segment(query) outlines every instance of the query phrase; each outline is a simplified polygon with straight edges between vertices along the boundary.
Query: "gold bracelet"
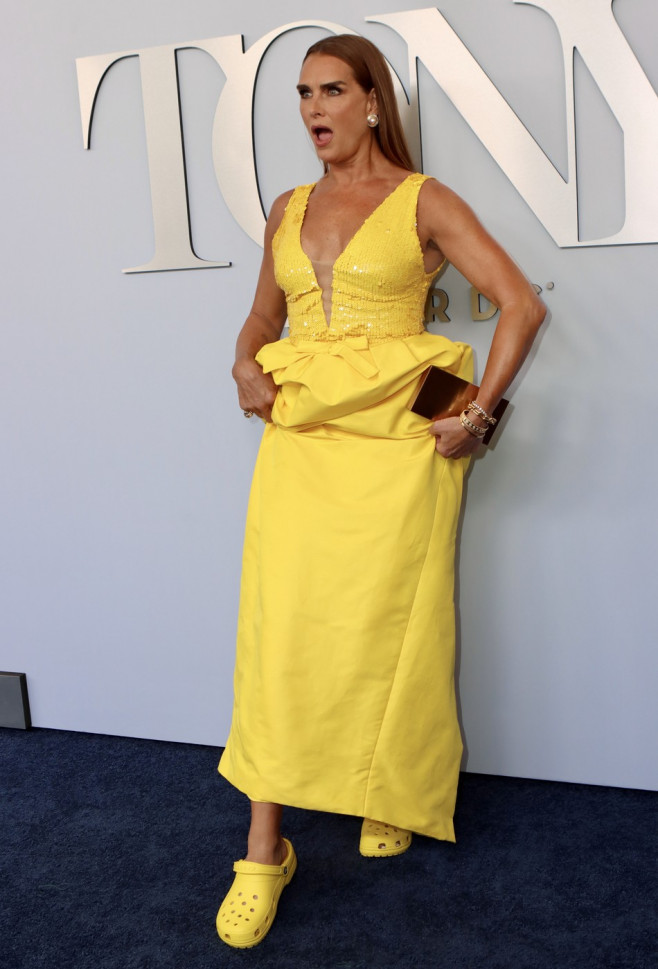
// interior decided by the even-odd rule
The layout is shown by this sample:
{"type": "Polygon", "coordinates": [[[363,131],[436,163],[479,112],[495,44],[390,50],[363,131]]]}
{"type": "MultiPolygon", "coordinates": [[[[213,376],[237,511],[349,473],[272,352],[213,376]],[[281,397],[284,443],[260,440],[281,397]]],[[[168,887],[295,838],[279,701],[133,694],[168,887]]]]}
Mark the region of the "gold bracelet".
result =
{"type": "Polygon", "coordinates": [[[478,404],[474,401],[470,401],[467,409],[475,413],[490,427],[495,427],[497,423],[497,419],[490,415],[478,404]]]}
{"type": "Polygon", "coordinates": [[[469,411],[465,410],[460,414],[460,422],[465,429],[473,436],[479,439],[483,438],[487,432],[487,428],[478,426],[471,421],[470,420],[467,415],[469,411]]]}

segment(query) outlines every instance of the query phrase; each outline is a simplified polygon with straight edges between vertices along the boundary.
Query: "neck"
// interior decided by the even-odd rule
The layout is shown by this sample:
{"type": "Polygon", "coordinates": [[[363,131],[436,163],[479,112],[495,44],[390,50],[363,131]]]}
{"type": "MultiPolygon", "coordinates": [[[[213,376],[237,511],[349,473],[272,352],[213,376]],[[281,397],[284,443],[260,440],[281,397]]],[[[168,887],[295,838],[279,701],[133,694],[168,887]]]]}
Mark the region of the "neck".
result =
{"type": "Polygon", "coordinates": [[[358,153],[349,159],[331,162],[325,175],[325,179],[339,187],[348,187],[354,184],[389,176],[398,168],[387,159],[373,140],[367,151],[358,153]]]}

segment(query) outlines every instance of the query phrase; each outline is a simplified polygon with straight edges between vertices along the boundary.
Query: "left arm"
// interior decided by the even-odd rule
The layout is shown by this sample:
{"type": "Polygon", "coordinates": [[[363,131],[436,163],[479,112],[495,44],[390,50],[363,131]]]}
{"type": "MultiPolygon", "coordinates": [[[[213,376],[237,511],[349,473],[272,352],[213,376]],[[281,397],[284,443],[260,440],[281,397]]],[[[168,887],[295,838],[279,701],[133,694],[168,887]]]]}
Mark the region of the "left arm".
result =
{"type": "MultiPolygon", "coordinates": [[[[418,232],[424,249],[436,250],[448,259],[500,312],[476,402],[490,415],[526,358],[546,313],[546,307],[520,269],[502,248],[486,231],[467,204],[446,186],[432,180],[422,186],[418,206],[418,232]]],[[[436,450],[445,457],[461,457],[476,451],[480,441],[463,428],[458,418],[447,418],[433,424],[431,430],[436,436],[436,450]]],[[[478,416],[469,411],[469,419],[481,426],[485,426],[478,416]]]]}

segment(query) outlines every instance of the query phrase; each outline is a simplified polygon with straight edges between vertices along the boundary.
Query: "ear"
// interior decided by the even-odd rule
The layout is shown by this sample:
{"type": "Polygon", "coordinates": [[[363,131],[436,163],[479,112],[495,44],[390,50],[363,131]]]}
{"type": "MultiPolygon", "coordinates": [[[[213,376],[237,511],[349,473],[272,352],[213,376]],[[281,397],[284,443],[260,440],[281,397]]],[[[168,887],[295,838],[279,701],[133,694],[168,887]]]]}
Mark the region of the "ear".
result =
{"type": "Polygon", "coordinates": [[[377,98],[375,89],[373,88],[370,92],[368,96],[367,105],[367,113],[377,113],[377,98]]]}

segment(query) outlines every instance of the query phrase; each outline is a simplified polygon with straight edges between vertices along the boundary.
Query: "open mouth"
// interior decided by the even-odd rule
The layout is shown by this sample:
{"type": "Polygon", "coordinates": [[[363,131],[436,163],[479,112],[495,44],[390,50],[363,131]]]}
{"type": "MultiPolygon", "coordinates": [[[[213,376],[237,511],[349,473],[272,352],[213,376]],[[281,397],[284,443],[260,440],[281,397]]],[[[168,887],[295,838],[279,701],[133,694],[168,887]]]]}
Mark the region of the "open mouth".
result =
{"type": "Polygon", "coordinates": [[[326,126],[320,125],[313,125],[311,128],[311,132],[314,143],[317,147],[323,147],[330,143],[333,136],[333,131],[326,126]]]}

